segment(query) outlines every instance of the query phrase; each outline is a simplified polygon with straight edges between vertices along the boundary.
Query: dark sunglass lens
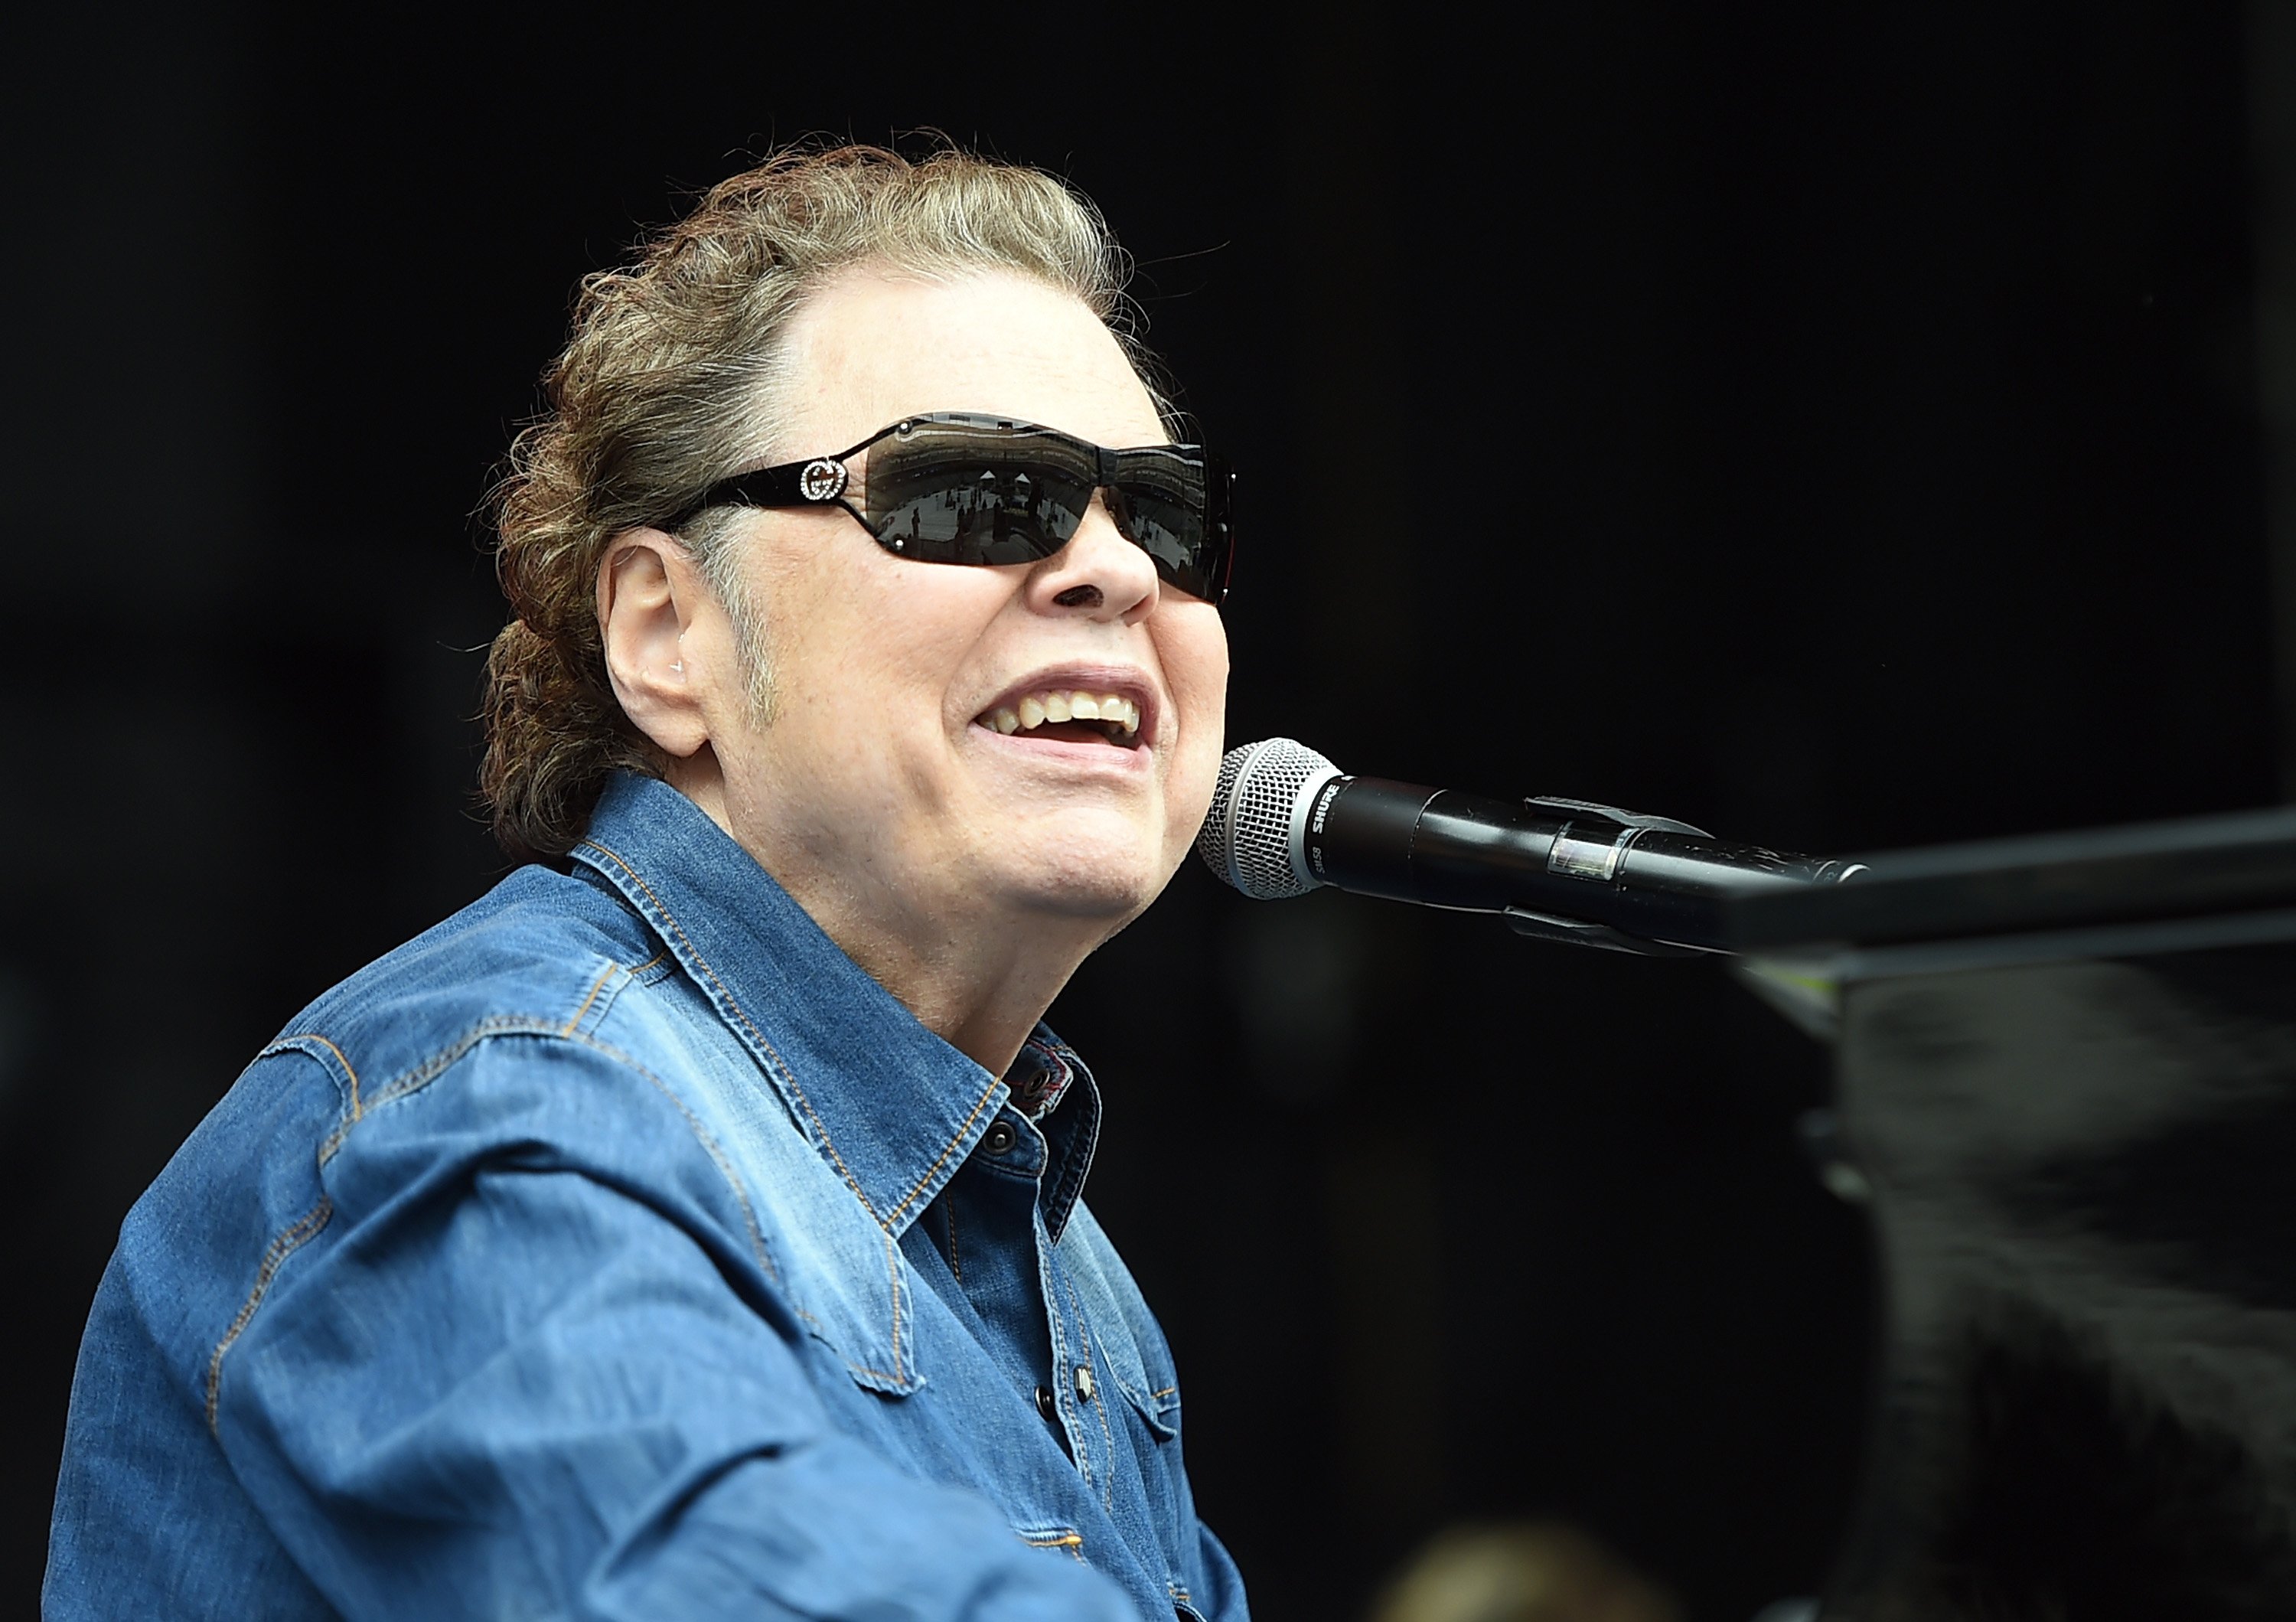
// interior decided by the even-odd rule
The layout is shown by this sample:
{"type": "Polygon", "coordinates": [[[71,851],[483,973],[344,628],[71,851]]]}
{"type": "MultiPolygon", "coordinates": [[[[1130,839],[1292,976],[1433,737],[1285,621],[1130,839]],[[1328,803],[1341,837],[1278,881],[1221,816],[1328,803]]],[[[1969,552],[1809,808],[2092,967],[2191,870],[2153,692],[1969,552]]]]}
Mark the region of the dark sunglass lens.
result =
{"type": "Polygon", "coordinates": [[[1217,601],[1224,580],[1224,537],[1208,520],[1208,471],[1202,453],[1193,447],[1147,447],[1124,453],[1119,470],[1119,482],[1110,496],[1111,512],[1123,534],[1148,553],[1164,579],[1193,595],[1217,601]]]}
{"type": "Polygon", "coordinates": [[[1031,561],[1052,554],[1075,532],[1090,501],[1094,469],[1054,435],[1002,428],[925,422],[887,438],[871,448],[865,471],[865,520],[880,541],[921,561],[997,564],[1031,561]]]}

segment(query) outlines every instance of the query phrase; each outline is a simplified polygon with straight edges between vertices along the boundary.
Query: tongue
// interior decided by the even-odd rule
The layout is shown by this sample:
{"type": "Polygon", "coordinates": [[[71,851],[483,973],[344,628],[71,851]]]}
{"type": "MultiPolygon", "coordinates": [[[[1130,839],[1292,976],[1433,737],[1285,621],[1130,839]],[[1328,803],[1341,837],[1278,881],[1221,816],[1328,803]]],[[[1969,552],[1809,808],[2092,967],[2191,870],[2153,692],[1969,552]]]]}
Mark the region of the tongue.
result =
{"type": "Polygon", "coordinates": [[[1024,737],[1075,742],[1110,743],[1111,740],[1100,727],[1086,722],[1054,722],[1048,721],[1021,733],[1024,737]]]}

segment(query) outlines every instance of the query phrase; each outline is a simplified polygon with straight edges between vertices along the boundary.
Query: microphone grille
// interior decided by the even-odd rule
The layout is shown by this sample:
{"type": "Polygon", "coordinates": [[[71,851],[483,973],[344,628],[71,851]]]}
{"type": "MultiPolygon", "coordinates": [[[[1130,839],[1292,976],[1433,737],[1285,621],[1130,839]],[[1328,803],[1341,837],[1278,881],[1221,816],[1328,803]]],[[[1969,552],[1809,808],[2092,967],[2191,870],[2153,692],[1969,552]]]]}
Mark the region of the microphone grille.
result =
{"type": "Polygon", "coordinates": [[[1197,850],[1206,864],[1224,881],[1254,899],[1277,899],[1303,894],[1321,882],[1307,874],[1301,855],[1306,805],[1313,791],[1342,774],[1326,757],[1289,738],[1275,738],[1231,749],[1223,760],[1211,812],[1198,837],[1197,850]]]}

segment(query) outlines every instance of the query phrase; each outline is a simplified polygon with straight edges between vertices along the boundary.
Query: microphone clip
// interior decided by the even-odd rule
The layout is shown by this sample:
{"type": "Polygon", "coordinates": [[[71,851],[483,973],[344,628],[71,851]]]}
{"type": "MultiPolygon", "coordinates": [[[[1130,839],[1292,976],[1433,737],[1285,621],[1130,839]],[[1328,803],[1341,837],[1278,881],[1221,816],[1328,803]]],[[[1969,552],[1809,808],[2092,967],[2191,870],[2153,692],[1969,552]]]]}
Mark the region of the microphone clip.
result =
{"type": "MultiPolygon", "coordinates": [[[[1713,954],[1708,949],[1641,939],[1607,925],[1553,916],[1511,905],[1503,909],[1503,916],[1509,928],[1520,935],[1553,942],[1652,957],[1673,958],[1699,958],[1713,954]]],[[[1540,805],[1573,804],[1542,799],[1540,805]]]]}
{"type": "MultiPolygon", "coordinates": [[[[1708,949],[1640,938],[1608,925],[1547,914],[1510,905],[1502,911],[1508,926],[1518,934],[1543,940],[1649,957],[1693,958],[1711,955],[1708,949]]],[[[1566,797],[1530,796],[1525,803],[1576,818],[1595,817],[1624,830],[1670,832],[1712,840],[1709,831],[1675,819],[1628,811],[1614,807],[1566,797]]],[[[1622,833],[1621,844],[1633,842],[1622,833]]]]}
{"type": "Polygon", "coordinates": [[[1674,832],[1710,840],[1716,838],[1707,831],[1671,818],[1626,811],[1618,807],[1572,799],[1546,796],[1526,798],[1526,803],[1568,813],[1602,817],[1624,828],[1674,832]]]}

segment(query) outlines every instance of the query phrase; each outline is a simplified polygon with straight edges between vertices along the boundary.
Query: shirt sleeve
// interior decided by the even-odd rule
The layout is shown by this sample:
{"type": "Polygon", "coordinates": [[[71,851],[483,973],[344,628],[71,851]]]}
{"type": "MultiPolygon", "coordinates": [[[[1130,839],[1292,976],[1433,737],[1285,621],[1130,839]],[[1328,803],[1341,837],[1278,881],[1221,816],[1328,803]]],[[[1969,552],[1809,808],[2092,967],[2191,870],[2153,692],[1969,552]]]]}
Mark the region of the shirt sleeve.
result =
{"type": "Polygon", "coordinates": [[[1204,1585],[1190,1596],[1193,1607],[1206,1622],[1247,1622],[1248,1614],[1242,1576],[1232,1556],[1210,1528],[1200,1519],[1195,1522],[1200,1567],[1204,1585]]]}
{"type": "Polygon", "coordinates": [[[1140,1622],[1120,1586],[1072,1561],[1027,1547],[987,1500],[915,1478],[834,1425],[800,1363],[804,1327],[778,1292],[725,1176],[675,1105],[601,1055],[565,1044],[525,1039],[483,1042],[452,1069],[467,1072],[369,1110],[326,1165],[327,1231],[289,1260],[217,1369],[216,1431],[240,1479],[305,1571],[345,1618],[872,1618],[893,1622],[1140,1622]]]}

